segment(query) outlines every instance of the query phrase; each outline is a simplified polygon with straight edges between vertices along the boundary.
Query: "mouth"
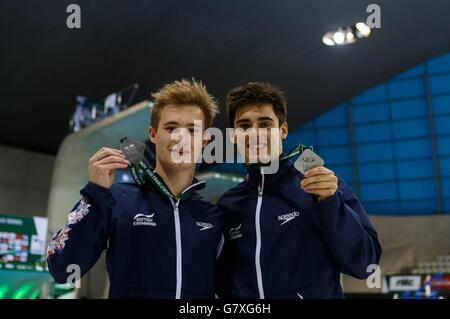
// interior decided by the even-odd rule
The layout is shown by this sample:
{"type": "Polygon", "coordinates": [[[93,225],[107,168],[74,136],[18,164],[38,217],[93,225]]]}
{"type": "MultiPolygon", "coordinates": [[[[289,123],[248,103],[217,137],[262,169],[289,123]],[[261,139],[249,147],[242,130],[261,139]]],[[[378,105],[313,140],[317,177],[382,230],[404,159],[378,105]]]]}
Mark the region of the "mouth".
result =
{"type": "Polygon", "coordinates": [[[182,148],[178,149],[179,148],[173,148],[169,151],[173,154],[177,154],[175,155],[181,156],[190,154],[190,151],[187,150],[182,148]]]}

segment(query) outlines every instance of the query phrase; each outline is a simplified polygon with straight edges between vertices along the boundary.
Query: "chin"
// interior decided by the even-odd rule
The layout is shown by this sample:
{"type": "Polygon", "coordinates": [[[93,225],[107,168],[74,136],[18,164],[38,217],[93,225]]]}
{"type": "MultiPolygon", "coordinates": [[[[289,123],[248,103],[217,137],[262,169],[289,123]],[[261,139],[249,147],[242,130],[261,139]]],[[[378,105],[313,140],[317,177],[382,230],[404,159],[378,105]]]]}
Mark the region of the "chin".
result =
{"type": "Polygon", "coordinates": [[[247,154],[246,158],[249,159],[245,162],[250,164],[261,163],[267,163],[274,160],[271,155],[267,155],[263,156],[259,155],[249,155],[247,154]]]}
{"type": "Polygon", "coordinates": [[[171,168],[175,170],[183,170],[192,169],[190,168],[195,167],[195,163],[182,163],[184,162],[179,163],[171,162],[170,165],[171,168]]]}
{"type": "Polygon", "coordinates": [[[246,163],[251,165],[252,164],[256,164],[260,162],[260,159],[256,156],[249,156],[251,157],[247,157],[246,163]]]}

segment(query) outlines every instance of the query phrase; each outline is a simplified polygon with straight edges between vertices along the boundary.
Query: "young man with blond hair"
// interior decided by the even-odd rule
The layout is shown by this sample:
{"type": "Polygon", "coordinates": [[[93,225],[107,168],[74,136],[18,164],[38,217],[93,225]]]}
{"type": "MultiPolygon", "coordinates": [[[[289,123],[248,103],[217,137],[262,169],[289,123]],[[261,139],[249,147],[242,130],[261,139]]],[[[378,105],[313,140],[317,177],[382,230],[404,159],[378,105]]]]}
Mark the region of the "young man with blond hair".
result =
{"type": "Polygon", "coordinates": [[[203,132],[210,127],[218,109],[215,101],[201,82],[182,80],[168,84],[153,95],[154,106],[151,111],[151,125],[147,132],[156,149],[156,164],[153,174],[153,182],[140,185],[129,183],[113,184],[115,171],[119,169],[126,169],[130,164],[121,150],[103,147],[88,160],[89,182],[80,192],[82,197],[69,215],[67,224],[53,238],[48,249],[48,263],[50,272],[57,283],[65,283],[69,275],[66,268],[72,264],[79,265],[82,276],[96,263],[102,251],[106,250],[107,266],[110,282],[109,298],[160,298],[167,299],[214,298],[214,279],[217,254],[222,242],[222,214],[216,207],[203,200],[197,191],[205,186],[204,182],[197,181],[194,177],[196,159],[207,142],[203,137],[203,132]],[[180,131],[179,136],[187,137],[184,144],[173,138],[174,131],[180,131]],[[176,161],[176,157],[187,157],[191,160],[185,161],[176,161]]]}

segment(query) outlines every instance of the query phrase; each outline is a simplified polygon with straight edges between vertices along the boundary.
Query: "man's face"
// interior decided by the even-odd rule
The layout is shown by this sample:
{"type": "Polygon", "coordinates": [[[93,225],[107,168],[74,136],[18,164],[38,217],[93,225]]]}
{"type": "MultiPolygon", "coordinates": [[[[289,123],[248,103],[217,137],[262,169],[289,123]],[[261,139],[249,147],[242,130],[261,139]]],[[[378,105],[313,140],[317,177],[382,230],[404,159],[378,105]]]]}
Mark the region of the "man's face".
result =
{"type": "Polygon", "coordinates": [[[158,126],[156,130],[152,127],[149,128],[149,135],[151,142],[155,143],[157,161],[165,167],[178,170],[183,170],[195,167],[195,161],[201,153],[203,147],[208,142],[203,139],[203,133],[205,126],[205,117],[200,107],[193,105],[187,105],[179,106],[167,105],[161,111],[158,126]]]}
{"type": "Polygon", "coordinates": [[[252,104],[238,109],[234,120],[235,134],[232,138],[234,143],[237,143],[238,150],[244,158],[246,164],[263,162],[265,163],[274,159],[278,158],[282,151],[282,139],[286,138],[288,133],[287,123],[280,124],[271,104],[254,105],[252,104]]]}

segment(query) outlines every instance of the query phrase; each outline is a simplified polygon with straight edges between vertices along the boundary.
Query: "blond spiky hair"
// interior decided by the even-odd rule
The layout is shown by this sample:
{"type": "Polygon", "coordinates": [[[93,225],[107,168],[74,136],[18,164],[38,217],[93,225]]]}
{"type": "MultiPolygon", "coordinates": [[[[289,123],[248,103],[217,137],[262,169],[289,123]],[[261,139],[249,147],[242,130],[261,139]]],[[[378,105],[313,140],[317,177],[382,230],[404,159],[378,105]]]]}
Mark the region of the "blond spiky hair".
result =
{"type": "Polygon", "coordinates": [[[155,129],[157,129],[160,117],[160,113],[165,106],[170,105],[176,106],[191,105],[197,105],[202,111],[205,118],[205,129],[211,127],[213,119],[219,111],[215,99],[208,93],[206,88],[201,81],[183,79],[180,81],[175,81],[166,85],[158,91],[152,94],[154,104],[151,111],[151,126],[155,129]]]}

